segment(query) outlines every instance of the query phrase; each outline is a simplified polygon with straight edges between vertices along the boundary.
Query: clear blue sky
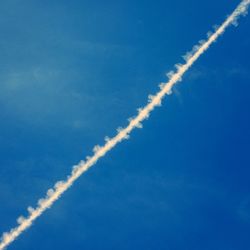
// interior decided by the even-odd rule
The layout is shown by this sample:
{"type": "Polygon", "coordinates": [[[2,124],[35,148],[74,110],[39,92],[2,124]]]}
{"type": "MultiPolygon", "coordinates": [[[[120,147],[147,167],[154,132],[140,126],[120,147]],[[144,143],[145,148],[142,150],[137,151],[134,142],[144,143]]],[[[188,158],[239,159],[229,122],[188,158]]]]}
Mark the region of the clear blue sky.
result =
{"type": "MultiPolygon", "coordinates": [[[[21,214],[26,214],[26,207],[33,206],[55,182],[65,178],[73,165],[90,154],[94,144],[102,144],[104,136],[113,136],[117,127],[126,125],[126,119],[136,113],[136,109],[147,102],[147,95],[156,92],[159,83],[166,80],[165,73],[172,69],[174,64],[182,61],[181,56],[207,34],[214,24],[220,24],[239,2],[224,0],[217,1],[181,0],[177,1],[161,0],[150,1],[136,0],[86,1],[47,0],[41,1],[2,0],[0,4],[0,215],[0,233],[16,225],[15,219],[21,214]]],[[[240,25],[236,28],[231,27],[191,69],[174,91],[144,124],[144,128],[133,132],[130,140],[122,143],[77,181],[73,187],[25,233],[8,249],[28,250],[77,249],[96,250],[105,249],[181,250],[250,250],[250,129],[250,59],[250,16],[240,20],[240,25]]]]}

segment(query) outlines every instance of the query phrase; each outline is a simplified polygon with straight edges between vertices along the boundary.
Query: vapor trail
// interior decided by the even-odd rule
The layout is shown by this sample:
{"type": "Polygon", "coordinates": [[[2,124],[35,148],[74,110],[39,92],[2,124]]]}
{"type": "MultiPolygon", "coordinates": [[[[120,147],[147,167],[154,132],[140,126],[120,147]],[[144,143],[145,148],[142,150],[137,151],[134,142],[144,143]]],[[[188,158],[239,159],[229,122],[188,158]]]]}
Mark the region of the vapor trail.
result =
{"type": "Polygon", "coordinates": [[[226,28],[232,24],[236,25],[239,17],[247,14],[247,10],[250,4],[250,0],[243,0],[234,11],[219,27],[217,27],[213,33],[209,33],[206,41],[200,41],[198,45],[194,46],[193,50],[184,56],[185,64],[177,64],[175,73],[172,71],[167,74],[169,81],[165,83],[161,83],[159,92],[154,95],[155,96],[149,95],[149,102],[145,107],[138,109],[138,114],[133,118],[129,118],[129,123],[126,128],[118,128],[118,132],[117,135],[110,139],[106,137],[104,146],[95,146],[93,150],[94,152],[93,156],[86,158],[86,162],[82,161],[77,165],[73,167],[71,174],[67,177],[66,181],[58,181],[53,188],[48,190],[45,198],[39,200],[36,208],[28,207],[29,217],[19,217],[17,221],[19,225],[3,235],[0,242],[0,250],[4,249],[6,247],[12,242],[23,232],[29,227],[30,227],[35,220],[59,198],[79,177],[99,160],[103,156],[120,142],[125,139],[128,139],[130,133],[133,129],[142,127],[141,122],[148,118],[150,114],[154,109],[156,107],[161,105],[161,101],[167,94],[171,94],[172,87],[180,80],[184,74],[203,53],[209,48],[212,43],[216,41],[219,36],[222,35],[226,28]]]}

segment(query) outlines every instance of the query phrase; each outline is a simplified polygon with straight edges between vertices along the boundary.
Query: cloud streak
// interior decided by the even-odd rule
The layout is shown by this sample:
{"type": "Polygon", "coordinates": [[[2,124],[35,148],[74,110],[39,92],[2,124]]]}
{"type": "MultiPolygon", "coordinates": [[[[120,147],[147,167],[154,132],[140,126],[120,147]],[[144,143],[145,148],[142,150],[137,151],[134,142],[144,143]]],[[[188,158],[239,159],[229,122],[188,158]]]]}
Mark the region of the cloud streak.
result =
{"type": "Polygon", "coordinates": [[[238,20],[241,15],[247,15],[247,10],[250,4],[250,0],[243,0],[237,7],[231,15],[227,17],[225,21],[221,25],[216,27],[213,33],[209,32],[207,39],[200,41],[198,45],[194,46],[193,50],[184,56],[185,64],[175,64],[176,70],[168,73],[167,75],[169,79],[166,83],[161,83],[159,92],[154,95],[149,95],[149,100],[147,105],[142,108],[138,109],[138,114],[134,117],[129,119],[129,124],[124,128],[118,128],[116,136],[111,139],[107,137],[105,139],[106,143],[102,146],[95,146],[93,150],[94,154],[90,157],[86,157],[86,161],[81,161],[78,165],[74,166],[71,173],[66,180],[57,182],[54,187],[48,190],[45,198],[39,200],[36,208],[28,207],[29,216],[25,217],[22,216],[17,219],[19,225],[3,235],[0,242],[0,250],[2,250],[12,243],[17,237],[33,224],[36,219],[43,214],[44,211],[51,207],[56,200],[58,200],[65,191],[70,188],[73,183],[85,172],[91,167],[108,152],[119,143],[124,140],[129,138],[129,134],[136,128],[142,128],[141,122],[148,118],[150,114],[156,107],[161,105],[162,99],[167,95],[171,94],[172,89],[175,84],[181,81],[182,77],[206,50],[216,41],[218,37],[222,35],[226,29],[232,24],[236,26],[238,20]]]}

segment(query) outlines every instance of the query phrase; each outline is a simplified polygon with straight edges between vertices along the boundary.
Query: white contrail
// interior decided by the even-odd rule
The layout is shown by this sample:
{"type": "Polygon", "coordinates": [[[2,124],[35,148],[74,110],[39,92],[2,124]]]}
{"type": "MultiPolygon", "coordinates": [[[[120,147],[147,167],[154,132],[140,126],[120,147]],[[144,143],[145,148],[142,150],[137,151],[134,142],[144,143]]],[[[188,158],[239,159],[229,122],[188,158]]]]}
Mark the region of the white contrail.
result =
{"type": "Polygon", "coordinates": [[[17,221],[19,225],[3,235],[0,242],[0,250],[4,249],[6,247],[12,242],[34,222],[46,209],[50,208],[53,204],[81,175],[97,162],[103,156],[120,142],[123,140],[128,138],[130,133],[133,129],[142,127],[141,122],[146,119],[155,108],[161,104],[161,102],[165,95],[170,94],[173,86],[179,81],[181,81],[182,76],[203,53],[209,48],[212,43],[216,41],[219,36],[222,35],[226,28],[232,24],[236,25],[238,19],[241,15],[245,15],[250,4],[250,0],[243,0],[237,7],[231,15],[223,22],[221,26],[217,27],[213,33],[209,33],[206,41],[201,41],[198,45],[194,46],[193,50],[185,55],[184,58],[186,62],[185,64],[176,64],[176,72],[172,72],[168,73],[169,81],[165,83],[160,83],[160,91],[154,96],[150,95],[148,104],[145,107],[138,109],[138,113],[134,118],[130,118],[128,126],[125,128],[118,128],[118,134],[111,139],[105,138],[106,142],[104,146],[95,146],[93,156],[87,157],[86,162],[82,161],[77,165],[73,167],[71,174],[67,177],[66,181],[60,181],[55,184],[54,188],[48,190],[45,198],[39,200],[36,208],[28,207],[29,216],[27,218],[20,216],[17,221]]]}

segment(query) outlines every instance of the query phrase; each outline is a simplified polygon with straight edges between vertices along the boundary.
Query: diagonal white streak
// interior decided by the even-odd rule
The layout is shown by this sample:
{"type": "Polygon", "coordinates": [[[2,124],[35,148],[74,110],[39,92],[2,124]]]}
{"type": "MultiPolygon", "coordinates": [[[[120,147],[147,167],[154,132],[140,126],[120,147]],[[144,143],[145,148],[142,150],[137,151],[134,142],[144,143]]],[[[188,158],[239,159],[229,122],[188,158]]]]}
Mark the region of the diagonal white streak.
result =
{"type": "Polygon", "coordinates": [[[234,11],[214,32],[209,34],[206,41],[202,41],[194,47],[193,51],[184,56],[186,63],[182,65],[178,64],[176,65],[177,71],[168,73],[169,81],[161,84],[159,92],[154,96],[149,95],[149,103],[144,107],[138,110],[137,116],[129,119],[129,125],[125,128],[119,128],[117,135],[112,138],[113,139],[106,138],[104,146],[96,146],[94,149],[94,153],[92,157],[87,157],[86,162],[82,161],[76,166],[73,169],[71,173],[65,181],[57,182],[53,188],[48,190],[46,197],[44,199],[40,199],[36,208],[35,209],[28,207],[29,215],[27,218],[19,217],[18,220],[19,225],[3,235],[0,242],[0,250],[2,250],[12,242],[23,232],[32,225],[33,222],[46,210],[52,206],[53,204],[79,177],[99,160],[103,156],[125,138],[126,140],[133,129],[141,127],[141,122],[148,118],[150,114],[154,109],[156,107],[160,105],[162,100],[167,94],[171,94],[172,87],[181,79],[184,74],[203,53],[209,48],[212,43],[216,41],[219,36],[222,35],[226,28],[232,24],[236,24],[238,19],[241,15],[245,15],[250,4],[250,0],[243,0],[234,11]]]}

